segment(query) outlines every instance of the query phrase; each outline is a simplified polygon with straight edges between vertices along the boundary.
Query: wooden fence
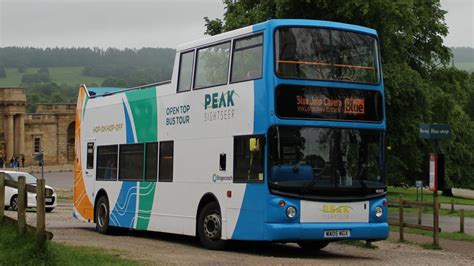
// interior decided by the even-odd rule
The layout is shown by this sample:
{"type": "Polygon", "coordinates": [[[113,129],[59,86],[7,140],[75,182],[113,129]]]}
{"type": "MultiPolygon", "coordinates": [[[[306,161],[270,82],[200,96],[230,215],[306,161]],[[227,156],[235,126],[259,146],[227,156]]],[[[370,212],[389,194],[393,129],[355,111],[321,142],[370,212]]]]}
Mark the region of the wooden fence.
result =
{"type": "MultiPolygon", "coordinates": [[[[389,206],[395,206],[399,208],[398,222],[394,222],[390,221],[389,224],[393,226],[399,226],[399,237],[400,241],[404,241],[404,227],[419,229],[433,232],[433,245],[439,246],[439,234],[441,231],[439,224],[439,217],[440,203],[437,197],[434,198],[433,202],[429,202],[409,201],[403,199],[402,195],[400,195],[398,200],[389,200],[389,206]],[[404,219],[404,210],[405,206],[409,206],[418,207],[417,218],[417,224],[406,223],[404,219]],[[423,208],[433,208],[433,225],[431,226],[422,225],[422,212],[423,208]]],[[[464,234],[464,210],[460,208],[460,232],[464,234]]],[[[451,203],[451,212],[454,212],[454,200],[451,203]]]]}
{"type": "Polygon", "coordinates": [[[44,249],[46,239],[52,239],[53,235],[51,232],[46,231],[45,220],[45,195],[46,197],[45,183],[45,179],[37,179],[37,186],[26,184],[26,180],[24,176],[19,176],[18,183],[5,179],[5,174],[0,171],[0,223],[2,223],[8,219],[15,221],[18,227],[18,235],[23,235],[28,232],[32,233],[36,233],[37,245],[39,249],[44,249]],[[11,187],[17,189],[18,194],[17,195],[17,221],[6,216],[5,215],[5,191],[6,187],[11,187]],[[27,196],[27,192],[34,193],[36,194],[36,228],[31,226],[27,225],[26,220],[27,196]]]}

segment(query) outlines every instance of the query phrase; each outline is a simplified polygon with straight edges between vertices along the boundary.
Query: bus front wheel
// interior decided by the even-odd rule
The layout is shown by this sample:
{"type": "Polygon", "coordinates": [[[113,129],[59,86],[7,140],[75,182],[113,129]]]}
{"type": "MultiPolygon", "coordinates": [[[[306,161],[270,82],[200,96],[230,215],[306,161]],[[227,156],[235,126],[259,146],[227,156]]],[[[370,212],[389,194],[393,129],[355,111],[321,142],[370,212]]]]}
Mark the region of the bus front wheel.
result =
{"type": "Polygon", "coordinates": [[[103,195],[99,199],[97,203],[95,208],[96,220],[96,231],[97,231],[102,234],[107,234],[109,231],[109,203],[107,197],[103,195]]]}
{"type": "Polygon", "coordinates": [[[221,239],[222,229],[222,220],[219,206],[217,202],[211,202],[206,205],[202,209],[199,214],[198,220],[197,233],[198,238],[202,245],[207,248],[213,250],[217,250],[224,249],[226,245],[226,241],[221,239]]]}

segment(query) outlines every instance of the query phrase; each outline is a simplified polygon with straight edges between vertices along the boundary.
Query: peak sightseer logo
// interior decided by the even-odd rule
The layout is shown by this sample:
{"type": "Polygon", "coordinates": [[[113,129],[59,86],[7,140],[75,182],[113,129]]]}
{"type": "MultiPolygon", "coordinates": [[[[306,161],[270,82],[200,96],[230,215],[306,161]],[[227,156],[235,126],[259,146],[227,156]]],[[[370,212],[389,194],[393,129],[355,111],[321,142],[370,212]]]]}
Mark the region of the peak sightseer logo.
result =
{"type": "Polygon", "coordinates": [[[234,90],[227,90],[229,91],[209,93],[204,95],[204,122],[210,122],[234,119],[234,115],[235,111],[234,106],[235,106],[234,97],[236,94],[234,90]]]}
{"type": "Polygon", "coordinates": [[[352,207],[345,205],[337,205],[327,204],[322,206],[321,210],[323,218],[326,219],[330,220],[334,219],[339,220],[348,220],[352,209],[352,207]]]}

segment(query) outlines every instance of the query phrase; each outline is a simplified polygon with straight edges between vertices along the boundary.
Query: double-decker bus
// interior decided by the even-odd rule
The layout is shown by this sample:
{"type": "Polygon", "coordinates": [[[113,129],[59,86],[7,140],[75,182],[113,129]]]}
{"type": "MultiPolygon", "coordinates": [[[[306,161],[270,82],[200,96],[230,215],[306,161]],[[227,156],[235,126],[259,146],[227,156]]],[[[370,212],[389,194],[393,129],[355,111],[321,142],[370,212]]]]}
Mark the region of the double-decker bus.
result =
{"type": "Polygon", "coordinates": [[[228,240],[295,242],[305,249],[321,249],[330,242],[345,239],[355,239],[372,241],[386,239],[388,235],[384,143],[386,125],[384,109],[384,92],[377,33],[373,29],[341,23],[307,20],[271,20],[178,46],[171,81],[132,88],[80,88],[76,116],[74,203],[74,217],[96,224],[97,232],[106,233],[115,227],[164,232],[196,236],[206,248],[222,249],[228,240]]]}

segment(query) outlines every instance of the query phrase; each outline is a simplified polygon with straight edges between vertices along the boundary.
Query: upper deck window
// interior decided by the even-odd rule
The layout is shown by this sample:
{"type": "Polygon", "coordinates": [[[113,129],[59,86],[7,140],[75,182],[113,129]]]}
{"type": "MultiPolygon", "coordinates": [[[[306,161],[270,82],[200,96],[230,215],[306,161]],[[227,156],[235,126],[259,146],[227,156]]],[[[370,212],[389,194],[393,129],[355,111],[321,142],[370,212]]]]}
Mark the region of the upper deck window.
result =
{"type": "Polygon", "coordinates": [[[379,72],[378,69],[377,42],[375,38],[368,35],[345,31],[329,29],[302,27],[286,27],[278,29],[275,33],[276,71],[278,76],[289,78],[339,81],[365,83],[378,83],[379,72]]]}
{"type": "Polygon", "coordinates": [[[234,44],[231,79],[231,82],[239,82],[241,81],[257,79],[262,77],[262,67],[263,37],[261,33],[259,35],[247,37],[235,41],[234,44]]]}
{"type": "Polygon", "coordinates": [[[192,71],[193,65],[194,51],[192,51],[181,54],[180,59],[179,79],[178,82],[178,92],[182,92],[191,90],[192,71]]]}
{"type": "Polygon", "coordinates": [[[195,74],[195,79],[194,88],[198,89],[208,87],[226,84],[228,75],[229,66],[230,46],[230,42],[227,42],[216,45],[204,48],[198,50],[197,54],[197,58],[195,74]]]}

